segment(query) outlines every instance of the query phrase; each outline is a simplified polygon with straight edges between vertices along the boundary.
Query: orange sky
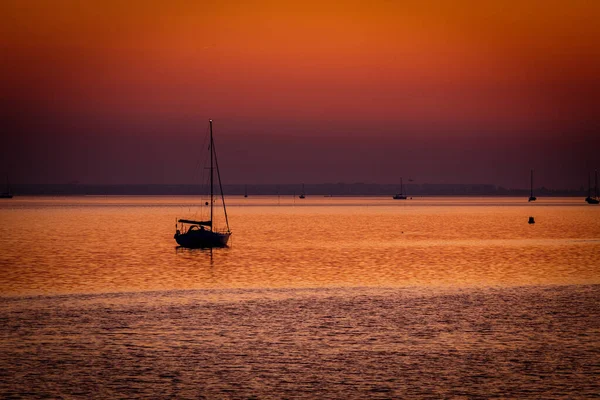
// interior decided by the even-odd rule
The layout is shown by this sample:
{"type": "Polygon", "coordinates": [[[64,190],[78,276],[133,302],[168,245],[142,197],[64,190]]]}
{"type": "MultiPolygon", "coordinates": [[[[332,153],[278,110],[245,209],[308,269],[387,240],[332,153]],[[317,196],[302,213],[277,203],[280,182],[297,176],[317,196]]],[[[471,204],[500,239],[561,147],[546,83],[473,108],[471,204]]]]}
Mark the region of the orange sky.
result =
{"type": "MultiPolygon", "coordinates": [[[[34,138],[62,136],[66,142],[93,121],[113,121],[119,128],[96,132],[96,136],[115,136],[115,147],[120,142],[115,133],[154,137],[187,137],[194,129],[156,129],[150,134],[139,124],[168,126],[168,121],[191,121],[196,124],[210,117],[224,122],[231,134],[285,139],[288,135],[327,139],[375,134],[401,143],[421,137],[453,140],[477,136],[499,141],[499,135],[508,139],[576,136],[570,155],[596,143],[600,106],[600,2],[588,1],[415,1],[345,2],[260,2],[130,1],[4,1],[0,7],[2,22],[0,26],[0,88],[15,127],[27,124],[22,115],[50,114],[60,128],[45,132],[28,127],[34,138]]],[[[111,181],[111,177],[96,173],[88,179],[111,181]]],[[[153,176],[130,176],[135,181],[153,181],[153,176]]],[[[37,178],[61,181],[61,171],[52,176],[37,178]]],[[[157,181],[182,179],[167,173],[157,181]]],[[[290,170],[290,180],[300,179],[296,170],[290,170]]],[[[340,180],[351,180],[353,175],[341,173],[340,180]]],[[[14,160],[0,169],[15,169],[14,160]]],[[[584,157],[597,161],[597,152],[584,157]]],[[[435,181],[432,170],[424,175],[435,181]]],[[[252,179],[241,175],[233,181],[252,179]]]]}

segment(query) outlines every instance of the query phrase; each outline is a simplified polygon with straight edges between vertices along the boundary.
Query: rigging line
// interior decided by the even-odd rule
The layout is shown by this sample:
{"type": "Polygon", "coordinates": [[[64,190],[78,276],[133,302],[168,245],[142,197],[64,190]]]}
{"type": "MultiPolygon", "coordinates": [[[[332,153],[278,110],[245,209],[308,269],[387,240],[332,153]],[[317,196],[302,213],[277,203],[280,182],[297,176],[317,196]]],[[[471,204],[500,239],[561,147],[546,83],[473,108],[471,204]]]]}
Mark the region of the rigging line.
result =
{"type": "MultiPolygon", "coordinates": [[[[200,157],[197,162],[197,168],[200,169],[201,173],[200,180],[202,183],[203,179],[203,174],[204,170],[203,165],[202,166],[204,160],[204,164],[206,164],[206,160],[204,157],[200,157]]],[[[206,145],[209,137],[208,130],[209,129],[207,126],[201,147],[202,149],[206,148],[206,145]]],[[[204,152],[200,153],[204,155],[204,152]]]]}
{"type": "Polygon", "coordinates": [[[214,137],[212,140],[212,149],[214,153],[216,169],[217,169],[217,175],[223,204],[225,219],[227,227],[228,233],[230,230],[228,221],[228,217],[227,213],[226,208],[223,191],[222,184],[220,176],[220,171],[219,169],[217,157],[216,150],[214,142],[214,137]]]}
{"type": "MultiPolygon", "coordinates": [[[[196,160],[196,171],[198,171],[198,180],[197,182],[199,186],[200,207],[196,207],[193,216],[194,219],[198,219],[197,215],[200,215],[199,219],[203,219],[205,214],[204,205],[206,195],[205,191],[208,186],[208,178],[206,172],[208,161],[205,151],[200,151],[201,156],[196,160]]],[[[203,139],[200,149],[205,149],[209,138],[209,127],[207,127],[203,139]]]]}
{"type": "Polygon", "coordinates": [[[206,208],[205,204],[209,198],[207,192],[209,185],[209,177],[206,171],[209,168],[206,166],[208,163],[208,157],[205,157],[203,161],[204,165],[201,170],[201,179],[199,183],[200,185],[200,206],[196,210],[196,215],[200,212],[200,219],[208,218],[207,208],[206,208]]]}

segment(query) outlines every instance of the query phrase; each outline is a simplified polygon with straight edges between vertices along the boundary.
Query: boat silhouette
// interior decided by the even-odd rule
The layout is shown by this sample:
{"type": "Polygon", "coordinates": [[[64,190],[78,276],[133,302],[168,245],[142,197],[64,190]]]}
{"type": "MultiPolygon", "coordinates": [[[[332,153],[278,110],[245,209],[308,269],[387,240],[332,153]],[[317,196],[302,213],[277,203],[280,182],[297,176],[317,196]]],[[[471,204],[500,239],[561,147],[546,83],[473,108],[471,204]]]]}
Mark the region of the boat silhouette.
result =
{"type": "Polygon", "coordinates": [[[530,195],[528,200],[529,202],[534,201],[535,201],[538,199],[534,196],[533,191],[533,169],[531,169],[530,176],[530,195]]]}
{"type": "Polygon", "coordinates": [[[590,177],[588,173],[588,195],[585,199],[585,201],[589,204],[599,204],[600,200],[598,192],[598,172],[599,171],[595,170],[595,182],[594,193],[594,197],[591,196],[591,186],[590,177]]]}
{"type": "Polygon", "coordinates": [[[210,220],[200,221],[185,219],[179,219],[180,229],[176,229],[174,238],[179,245],[186,248],[203,248],[226,247],[231,234],[231,231],[229,226],[225,202],[213,137],[212,120],[209,120],[210,132],[210,143],[209,147],[210,157],[210,220]],[[216,230],[214,226],[214,170],[216,169],[225,220],[226,225],[226,229],[216,230]]]}
{"type": "Polygon", "coordinates": [[[0,198],[10,199],[14,196],[11,194],[9,181],[7,175],[6,180],[6,191],[2,193],[0,193],[0,198]]]}
{"type": "Polygon", "coordinates": [[[394,195],[393,198],[393,199],[402,200],[406,200],[407,198],[407,196],[402,192],[404,192],[403,187],[403,180],[401,176],[400,181],[400,193],[394,195]]]}

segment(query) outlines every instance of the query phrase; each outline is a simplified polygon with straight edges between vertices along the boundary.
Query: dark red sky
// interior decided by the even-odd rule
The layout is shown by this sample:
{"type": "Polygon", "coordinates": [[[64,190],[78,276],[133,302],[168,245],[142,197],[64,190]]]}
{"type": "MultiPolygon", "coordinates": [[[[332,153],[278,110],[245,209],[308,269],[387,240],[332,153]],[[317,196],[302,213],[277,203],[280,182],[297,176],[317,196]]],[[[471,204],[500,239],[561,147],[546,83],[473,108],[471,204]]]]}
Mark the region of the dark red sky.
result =
{"type": "Polygon", "coordinates": [[[351,182],[396,183],[401,176],[414,178],[417,183],[495,183],[510,187],[527,187],[529,168],[536,168],[536,182],[547,187],[578,187],[586,183],[587,170],[600,166],[600,3],[587,1],[477,2],[473,1],[365,2],[330,3],[324,2],[205,2],[29,1],[7,0],[0,5],[0,89],[3,124],[0,173],[17,183],[194,183],[199,172],[194,168],[209,118],[214,119],[223,178],[228,183],[296,183],[351,182]]]}

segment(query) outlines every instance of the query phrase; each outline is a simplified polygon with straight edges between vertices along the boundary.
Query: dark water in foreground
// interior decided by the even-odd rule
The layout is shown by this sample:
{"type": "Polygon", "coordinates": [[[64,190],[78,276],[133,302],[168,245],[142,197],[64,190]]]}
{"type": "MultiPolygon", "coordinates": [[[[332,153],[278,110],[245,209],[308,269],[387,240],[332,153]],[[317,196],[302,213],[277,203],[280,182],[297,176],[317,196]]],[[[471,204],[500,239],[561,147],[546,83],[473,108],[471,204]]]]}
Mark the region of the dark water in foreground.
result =
{"type": "Polygon", "coordinates": [[[4,299],[1,304],[0,393],[5,397],[50,398],[71,397],[122,398],[136,397],[219,398],[496,398],[592,398],[600,395],[600,305],[600,285],[431,290],[424,288],[402,289],[368,288],[240,290],[207,290],[4,299]]]}

